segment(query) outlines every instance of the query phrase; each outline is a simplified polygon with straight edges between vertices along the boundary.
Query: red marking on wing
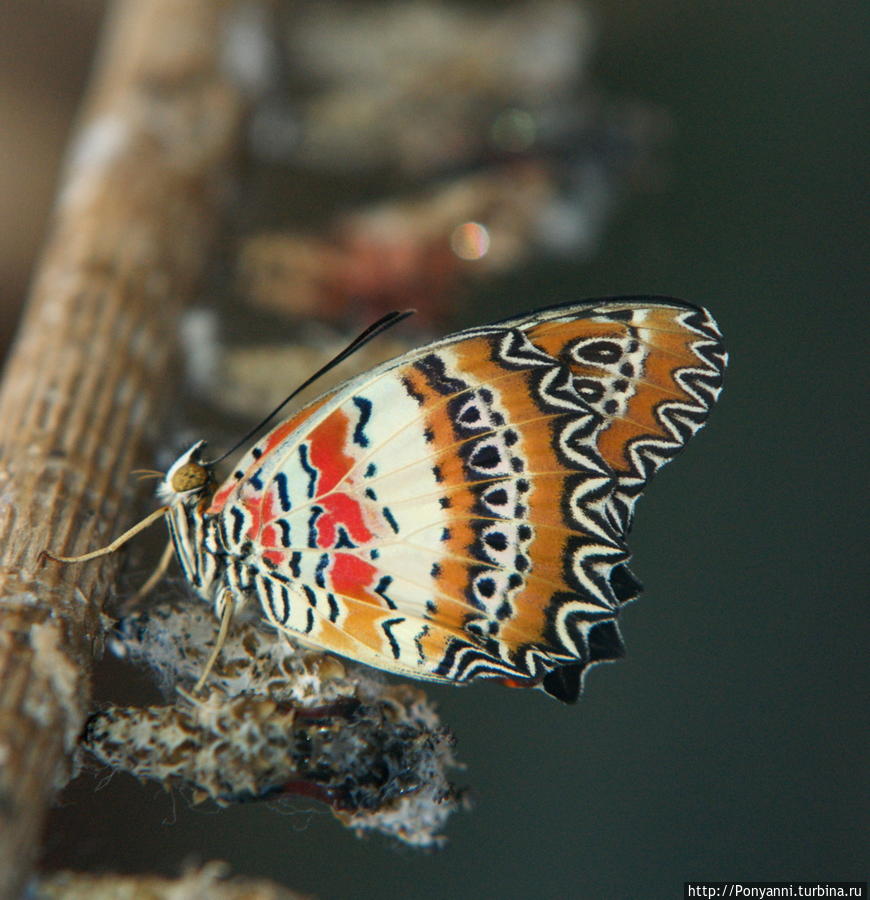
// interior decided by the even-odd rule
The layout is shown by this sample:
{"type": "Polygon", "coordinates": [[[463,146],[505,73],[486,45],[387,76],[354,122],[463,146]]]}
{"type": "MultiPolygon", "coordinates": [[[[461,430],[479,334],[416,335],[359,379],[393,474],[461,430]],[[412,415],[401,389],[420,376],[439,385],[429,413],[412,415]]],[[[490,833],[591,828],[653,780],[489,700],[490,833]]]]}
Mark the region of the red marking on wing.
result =
{"type": "Polygon", "coordinates": [[[253,497],[244,497],[241,501],[251,517],[251,523],[246,533],[246,537],[252,540],[258,537],[262,521],[262,506],[260,502],[260,497],[255,496],[253,497]]]}
{"type": "Polygon", "coordinates": [[[268,490],[262,497],[260,502],[261,514],[261,524],[264,525],[275,520],[277,517],[274,508],[274,494],[268,490]]]}
{"type": "Polygon", "coordinates": [[[316,494],[319,496],[333,489],[354,465],[354,459],[345,453],[344,449],[348,443],[349,419],[341,409],[337,409],[313,430],[309,436],[310,458],[311,465],[318,471],[319,476],[316,494]]]}
{"type": "Polygon", "coordinates": [[[227,480],[221,488],[216,492],[206,513],[212,514],[221,510],[234,490],[235,490],[238,484],[236,480],[231,478],[227,480]]]}
{"type": "Polygon", "coordinates": [[[276,547],[278,544],[278,539],[275,527],[271,525],[267,525],[263,529],[260,536],[260,542],[262,546],[269,547],[276,547]]]}
{"type": "Polygon", "coordinates": [[[371,596],[365,589],[374,582],[378,570],[375,566],[356,556],[348,553],[335,553],[330,571],[330,578],[333,588],[337,593],[371,602],[371,596]]]}
{"type": "Polygon", "coordinates": [[[286,558],[285,553],[279,550],[267,550],[263,552],[262,556],[277,566],[281,566],[285,562],[286,558]]]}
{"type": "Polygon", "coordinates": [[[335,545],[338,526],[344,526],[351,540],[357,543],[364,543],[373,539],[373,534],[365,523],[361,504],[345,493],[335,493],[322,498],[318,502],[325,510],[318,518],[316,524],[319,547],[331,547],[335,545]]]}
{"type": "Polygon", "coordinates": [[[274,430],[267,435],[262,445],[262,453],[260,461],[279,445],[294,431],[298,428],[330,398],[325,396],[320,401],[310,405],[291,418],[277,426],[274,430]]]}

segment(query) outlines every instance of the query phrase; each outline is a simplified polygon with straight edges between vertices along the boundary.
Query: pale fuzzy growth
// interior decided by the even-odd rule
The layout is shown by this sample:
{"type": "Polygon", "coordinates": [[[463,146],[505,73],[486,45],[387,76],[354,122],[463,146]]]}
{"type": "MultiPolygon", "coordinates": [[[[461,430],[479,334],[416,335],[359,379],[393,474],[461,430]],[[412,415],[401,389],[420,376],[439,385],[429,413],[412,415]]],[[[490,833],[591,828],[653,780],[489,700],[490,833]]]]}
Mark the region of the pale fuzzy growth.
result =
{"type": "MultiPolygon", "coordinates": [[[[299,794],[326,802],[343,823],[357,832],[378,832],[419,848],[437,845],[449,815],[464,803],[447,778],[447,771],[455,765],[452,735],[441,726],[435,709],[421,691],[407,685],[386,685],[375,671],[354,667],[330,656],[303,650],[252,621],[235,624],[203,698],[181,697],[172,705],[138,708],[111,707],[93,715],[86,730],[85,747],[103,764],[190,794],[195,802],[210,800],[222,806],[253,799],[299,794]]],[[[215,633],[215,622],[206,606],[177,609],[164,605],[123,623],[113,649],[152,669],[166,692],[181,684],[189,686],[200,673],[215,633]]]]}
{"type": "MultiPolygon", "coordinates": [[[[233,627],[222,650],[220,664],[211,674],[209,683],[230,699],[245,694],[265,695],[280,701],[315,706],[333,702],[360,692],[369,697],[384,687],[364,670],[355,668],[350,678],[344,664],[334,657],[302,650],[277,632],[259,627],[251,621],[238,621],[233,627]]],[[[190,687],[200,675],[213,645],[217,630],[213,611],[204,604],[174,607],[168,604],[158,604],[136,616],[122,620],[112,645],[113,652],[151,669],[167,696],[171,697],[176,685],[190,687]]]]}
{"type": "Polygon", "coordinates": [[[229,864],[219,861],[211,861],[200,866],[188,868],[179,878],[169,878],[151,875],[131,875],[83,873],[64,871],[42,876],[28,887],[27,896],[35,900],[143,900],[201,900],[206,897],[210,900],[309,900],[311,899],[267,880],[236,877],[231,876],[229,864]]]}

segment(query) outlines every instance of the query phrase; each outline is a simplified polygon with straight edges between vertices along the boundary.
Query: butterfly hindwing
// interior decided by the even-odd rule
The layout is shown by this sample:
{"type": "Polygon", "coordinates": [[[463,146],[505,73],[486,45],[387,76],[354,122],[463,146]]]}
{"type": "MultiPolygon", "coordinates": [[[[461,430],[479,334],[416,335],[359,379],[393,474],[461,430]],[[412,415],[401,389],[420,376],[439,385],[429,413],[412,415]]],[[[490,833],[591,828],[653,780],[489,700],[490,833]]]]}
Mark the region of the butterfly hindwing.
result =
{"type": "Polygon", "coordinates": [[[680,449],[704,421],[719,392],[726,359],[715,324],[706,311],[664,298],[630,298],[549,309],[494,325],[469,329],[403,356],[345,384],[272,431],[246,456],[235,475],[217,492],[205,517],[213,519],[223,549],[234,559],[236,588],[256,592],[272,624],[316,645],[384,669],[452,683],[493,676],[517,684],[540,684],[559,699],[575,700],[585,667],[623,653],[615,618],[620,604],[636,595],[640,586],[627,568],[626,538],[637,498],[650,477],[680,449]]]}

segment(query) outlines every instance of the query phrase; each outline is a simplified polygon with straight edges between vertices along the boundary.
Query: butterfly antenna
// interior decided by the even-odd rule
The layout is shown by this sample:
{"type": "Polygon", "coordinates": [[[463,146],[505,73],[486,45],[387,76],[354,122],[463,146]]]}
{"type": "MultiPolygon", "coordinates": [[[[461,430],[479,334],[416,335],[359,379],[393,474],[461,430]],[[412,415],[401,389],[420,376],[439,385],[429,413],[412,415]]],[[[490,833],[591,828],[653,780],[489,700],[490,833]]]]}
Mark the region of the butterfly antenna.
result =
{"type": "Polygon", "coordinates": [[[215,465],[231,455],[248,442],[259,432],[294,398],[322,376],[344,361],[376,337],[415,313],[415,309],[388,313],[368,327],[340,352],[308,378],[291,393],[259,423],[250,430],[231,448],[208,465],[215,465]]]}

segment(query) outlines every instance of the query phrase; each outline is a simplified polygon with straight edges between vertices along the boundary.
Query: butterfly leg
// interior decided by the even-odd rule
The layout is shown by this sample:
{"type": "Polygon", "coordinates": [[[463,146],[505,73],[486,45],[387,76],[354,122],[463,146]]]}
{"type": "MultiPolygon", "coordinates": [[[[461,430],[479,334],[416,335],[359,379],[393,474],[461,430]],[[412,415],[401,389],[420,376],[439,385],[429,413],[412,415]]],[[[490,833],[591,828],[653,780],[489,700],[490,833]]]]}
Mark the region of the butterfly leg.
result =
{"type": "Polygon", "coordinates": [[[57,556],[44,549],[39,553],[39,562],[42,563],[46,558],[56,562],[73,563],[83,562],[111,554],[118,549],[143,530],[165,515],[169,510],[170,506],[161,506],[106,546],[82,555],[70,557],[57,556]]]}
{"type": "Polygon", "coordinates": [[[235,606],[233,597],[231,593],[225,592],[222,599],[223,605],[221,616],[221,624],[215,646],[207,662],[203,672],[193,689],[193,694],[199,693],[203,687],[222,650],[227,638],[235,606]]]}
{"type": "Polygon", "coordinates": [[[149,577],[124,605],[124,609],[133,608],[149,594],[164,576],[170,564],[174,554],[174,545],[172,541],[168,541],[166,546],[156,567],[149,577]]]}

